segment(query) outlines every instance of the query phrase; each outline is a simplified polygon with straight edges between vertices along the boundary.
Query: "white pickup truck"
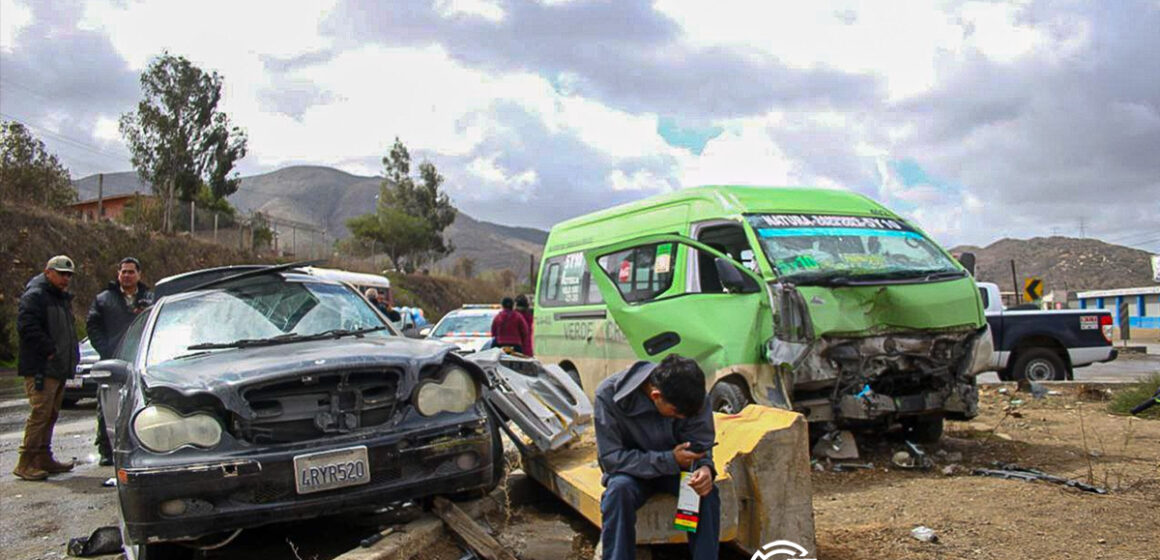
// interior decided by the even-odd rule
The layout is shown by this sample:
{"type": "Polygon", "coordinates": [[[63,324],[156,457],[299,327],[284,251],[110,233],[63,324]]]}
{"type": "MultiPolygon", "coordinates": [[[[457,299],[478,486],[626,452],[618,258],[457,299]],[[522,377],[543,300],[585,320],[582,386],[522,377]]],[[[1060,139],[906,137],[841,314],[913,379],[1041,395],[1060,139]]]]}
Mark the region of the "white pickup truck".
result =
{"type": "Polygon", "coordinates": [[[1073,369],[1094,363],[1114,360],[1118,354],[1112,346],[1112,317],[1109,311],[1100,309],[1040,310],[1008,310],[1003,307],[998,286],[992,283],[978,283],[981,296],[994,344],[993,368],[1002,380],[1026,379],[1039,381],[1071,379],[1073,369]]]}

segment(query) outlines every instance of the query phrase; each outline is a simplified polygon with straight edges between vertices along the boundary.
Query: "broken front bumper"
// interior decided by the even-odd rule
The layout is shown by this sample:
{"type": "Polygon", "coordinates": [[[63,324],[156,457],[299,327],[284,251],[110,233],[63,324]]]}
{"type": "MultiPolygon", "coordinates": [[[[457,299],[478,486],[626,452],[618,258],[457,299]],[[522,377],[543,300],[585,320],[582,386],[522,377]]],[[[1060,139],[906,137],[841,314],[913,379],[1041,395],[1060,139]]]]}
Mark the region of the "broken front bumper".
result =
{"type": "Polygon", "coordinates": [[[118,489],[127,537],[132,544],[187,540],[214,533],[378,507],[393,502],[491,487],[495,484],[493,462],[502,460],[494,451],[493,431],[477,405],[471,412],[418,424],[415,429],[398,428],[386,433],[333,439],[289,446],[279,446],[239,454],[219,455],[207,453],[196,462],[150,467],[118,467],[118,489]],[[309,494],[296,492],[294,456],[353,447],[366,446],[370,481],[364,484],[309,494]]]}

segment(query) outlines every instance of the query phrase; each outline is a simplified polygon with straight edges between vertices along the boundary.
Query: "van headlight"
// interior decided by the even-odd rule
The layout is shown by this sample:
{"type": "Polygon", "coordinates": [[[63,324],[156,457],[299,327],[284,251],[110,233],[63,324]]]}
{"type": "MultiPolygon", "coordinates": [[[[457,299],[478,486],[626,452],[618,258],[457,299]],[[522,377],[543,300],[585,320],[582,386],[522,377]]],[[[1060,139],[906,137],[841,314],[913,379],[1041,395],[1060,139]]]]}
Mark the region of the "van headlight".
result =
{"type": "Polygon", "coordinates": [[[222,431],[221,426],[215,417],[205,413],[200,413],[184,416],[172,408],[160,405],[151,405],[141,410],[133,420],[133,432],[144,447],[153,452],[166,453],[185,445],[192,445],[203,448],[212,448],[220,442],[222,431]]]}
{"type": "Polygon", "coordinates": [[[473,406],[478,398],[478,392],[476,384],[469,372],[458,366],[451,366],[443,371],[442,380],[432,379],[422,381],[416,391],[414,402],[417,409],[423,416],[431,416],[443,412],[464,412],[473,406]]]}

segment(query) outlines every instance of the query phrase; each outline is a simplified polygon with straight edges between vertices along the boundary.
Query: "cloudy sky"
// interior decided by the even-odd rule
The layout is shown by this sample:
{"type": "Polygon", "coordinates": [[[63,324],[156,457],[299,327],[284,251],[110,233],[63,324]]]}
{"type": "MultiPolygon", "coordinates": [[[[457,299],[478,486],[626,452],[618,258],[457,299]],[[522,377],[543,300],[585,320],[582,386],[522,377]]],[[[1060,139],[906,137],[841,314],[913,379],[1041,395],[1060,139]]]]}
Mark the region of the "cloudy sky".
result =
{"type": "Polygon", "coordinates": [[[165,49],[225,77],[224,109],[251,137],[241,174],[260,173],[295,164],[321,164],[368,176],[381,173],[380,160],[396,136],[443,172],[456,205],[479,219],[546,228],[561,219],[672,189],[707,184],[809,185],[861,192],[912,218],[945,245],[1056,234],[1095,237],[1160,253],[1160,0],[967,2],[747,2],[688,0],[439,0],[270,2],[205,0],[176,2],[117,0],[31,2],[0,0],[0,117],[27,123],[78,177],[131,168],[115,122],[139,100],[138,73],[165,49]]]}

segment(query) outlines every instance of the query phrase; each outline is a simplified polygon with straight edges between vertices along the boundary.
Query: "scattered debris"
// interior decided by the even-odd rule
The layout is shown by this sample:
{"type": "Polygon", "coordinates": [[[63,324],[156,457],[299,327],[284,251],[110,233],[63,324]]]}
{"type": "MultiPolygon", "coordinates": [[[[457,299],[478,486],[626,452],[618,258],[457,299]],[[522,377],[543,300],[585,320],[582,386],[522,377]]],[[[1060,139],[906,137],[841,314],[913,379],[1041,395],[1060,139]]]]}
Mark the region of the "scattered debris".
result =
{"type": "Polygon", "coordinates": [[[822,457],[839,460],[859,459],[859,454],[854,436],[851,431],[845,430],[839,431],[835,430],[824,434],[813,447],[812,454],[816,457],[822,457]]]}
{"type": "Polygon", "coordinates": [[[1005,441],[1013,441],[1013,437],[1005,433],[997,432],[993,434],[995,438],[996,437],[1005,441]]]}
{"type": "Polygon", "coordinates": [[[87,557],[118,553],[122,551],[123,545],[121,533],[117,526],[98,527],[89,537],[78,537],[70,539],[67,546],[67,555],[74,557],[87,557]]]}
{"type": "Polygon", "coordinates": [[[1048,397],[1049,396],[1058,396],[1062,395],[1062,392],[1057,390],[1051,390],[1047,392],[1048,397]]]}
{"type": "Polygon", "coordinates": [[[938,537],[934,530],[925,526],[919,526],[912,529],[911,534],[912,538],[923,542],[938,543],[938,537]]]}
{"type": "Polygon", "coordinates": [[[952,463],[960,463],[963,459],[963,453],[956,451],[947,453],[944,458],[947,462],[952,463]]]}
{"type": "Polygon", "coordinates": [[[1042,399],[1048,394],[1048,390],[1042,384],[1025,379],[1020,379],[1017,384],[1017,390],[1020,392],[1030,393],[1036,399],[1042,399]]]}
{"type": "Polygon", "coordinates": [[[992,476],[1007,479],[1018,479],[1030,482],[1041,480],[1074,488],[1088,492],[1099,494],[1108,494],[1106,489],[1081,482],[1077,480],[1064,478],[1048,474],[1040,470],[1020,467],[1016,464],[1010,463],[995,463],[995,469],[974,469],[972,474],[978,476],[992,476]]]}
{"type": "Polygon", "coordinates": [[[1005,387],[1001,387],[1003,388],[999,388],[998,393],[1002,395],[1005,395],[1009,393],[1009,390],[1005,387]]]}
{"type": "Polygon", "coordinates": [[[116,477],[111,477],[106,480],[102,483],[102,487],[115,487],[117,482],[116,477]]]}
{"type": "Polygon", "coordinates": [[[381,530],[368,537],[361,540],[360,543],[360,547],[367,548],[373,545],[388,535],[394,532],[394,527],[381,530]]]}
{"type": "Polygon", "coordinates": [[[946,476],[951,476],[955,475],[958,471],[962,469],[961,465],[955,464],[951,464],[946,466],[942,469],[942,473],[946,476]]]}
{"type": "Polygon", "coordinates": [[[1101,402],[1109,400],[1111,398],[1112,392],[1110,389],[1097,387],[1089,385],[1082,385],[1078,392],[1078,398],[1082,401],[1090,401],[1101,402]]]}
{"type": "Polygon", "coordinates": [[[934,466],[933,460],[918,446],[909,440],[905,442],[906,449],[895,453],[892,459],[892,463],[899,468],[907,469],[928,470],[934,466]]]}
{"type": "Polygon", "coordinates": [[[480,526],[458,507],[445,498],[441,497],[435,497],[433,512],[442,519],[449,529],[461,537],[468,546],[486,560],[517,560],[515,556],[507,549],[501,545],[480,526]]]}
{"type": "Polygon", "coordinates": [[[874,470],[874,463],[837,463],[832,466],[832,472],[845,472],[857,470],[874,470]]]}

